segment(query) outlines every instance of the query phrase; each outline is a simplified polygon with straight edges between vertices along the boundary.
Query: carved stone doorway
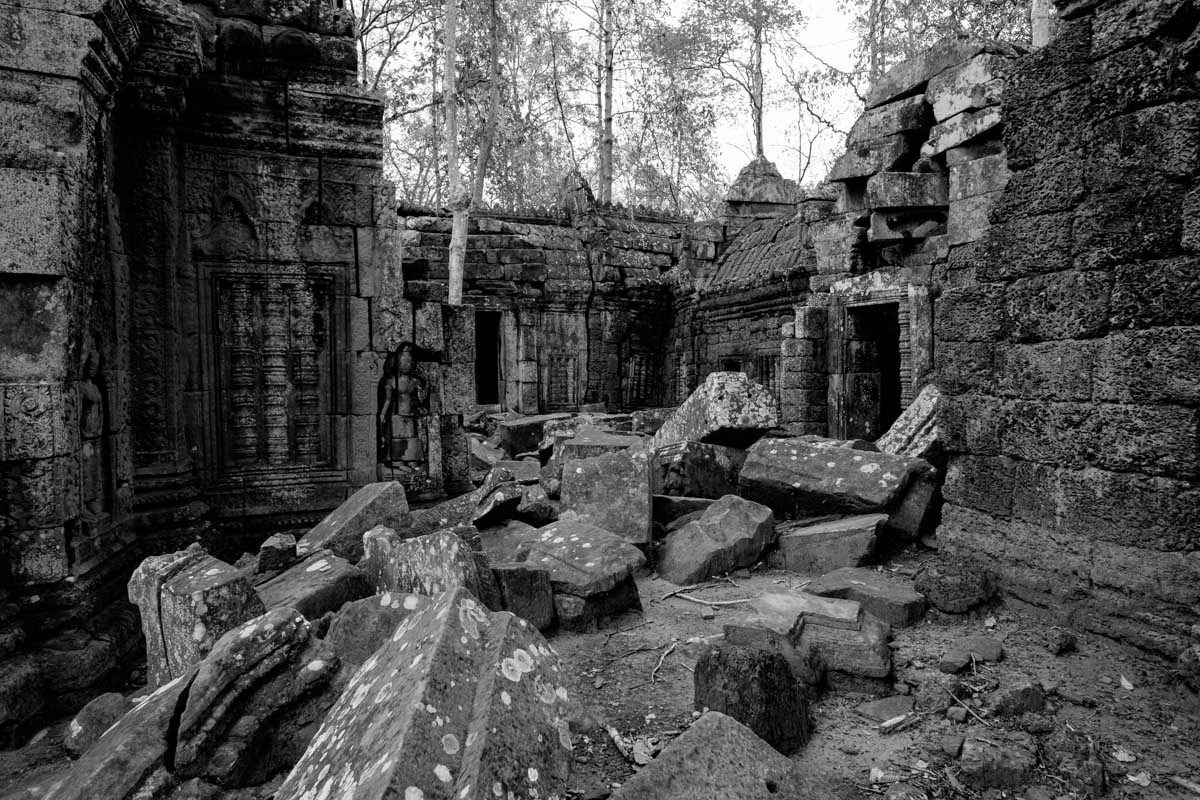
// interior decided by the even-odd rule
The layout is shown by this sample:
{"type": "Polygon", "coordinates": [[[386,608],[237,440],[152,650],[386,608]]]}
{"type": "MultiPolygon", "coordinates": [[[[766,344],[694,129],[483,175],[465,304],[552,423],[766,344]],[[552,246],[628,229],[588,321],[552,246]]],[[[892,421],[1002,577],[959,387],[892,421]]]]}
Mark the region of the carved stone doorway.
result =
{"type": "Polygon", "coordinates": [[[501,326],[502,312],[477,309],[475,316],[476,357],[475,364],[476,402],[481,405],[500,405],[503,391],[503,372],[501,360],[501,326]]]}
{"type": "Polygon", "coordinates": [[[844,345],[846,374],[844,383],[845,437],[874,440],[885,432],[902,412],[902,343],[899,303],[880,303],[847,308],[844,345]]]}

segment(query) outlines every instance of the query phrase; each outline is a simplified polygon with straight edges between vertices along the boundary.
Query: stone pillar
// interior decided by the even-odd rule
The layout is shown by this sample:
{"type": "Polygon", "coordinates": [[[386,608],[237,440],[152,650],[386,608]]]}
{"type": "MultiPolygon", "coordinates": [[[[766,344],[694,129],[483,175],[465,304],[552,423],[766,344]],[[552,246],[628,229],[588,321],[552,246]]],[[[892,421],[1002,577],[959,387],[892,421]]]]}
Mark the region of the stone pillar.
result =
{"type": "Polygon", "coordinates": [[[800,305],[796,310],[795,322],[783,325],[784,338],[781,343],[780,377],[781,393],[781,422],[797,424],[805,434],[825,435],[827,430],[827,395],[829,378],[826,373],[825,352],[827,325],[826,309],[800,305]]]}

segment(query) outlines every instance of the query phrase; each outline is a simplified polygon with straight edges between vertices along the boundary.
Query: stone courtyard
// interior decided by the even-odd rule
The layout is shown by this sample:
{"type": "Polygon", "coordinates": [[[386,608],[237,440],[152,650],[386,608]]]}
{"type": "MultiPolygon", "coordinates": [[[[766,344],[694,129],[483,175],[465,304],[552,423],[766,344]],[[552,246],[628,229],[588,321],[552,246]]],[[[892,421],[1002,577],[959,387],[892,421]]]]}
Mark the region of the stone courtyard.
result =
{"type": "Polygon", "coordinates": [[[1031,50],[963,37],[946,39],[877,80],[825,184],[802,193],[763,157],[741,170],[717,218],[699,221],[565,195],[558,207],[473,214],[468,225],[463,303],[449,301],[449,214],[400,202],[382,176],[382,101],[357,85],[353,19],[339,4],[158,0],[0,3],[0,326],[0,796],[18,798],[637,798],[1200,798],[1200,33],[1200,11],[1191,0],[1059,0],[1055,35],[1031,50]]]}

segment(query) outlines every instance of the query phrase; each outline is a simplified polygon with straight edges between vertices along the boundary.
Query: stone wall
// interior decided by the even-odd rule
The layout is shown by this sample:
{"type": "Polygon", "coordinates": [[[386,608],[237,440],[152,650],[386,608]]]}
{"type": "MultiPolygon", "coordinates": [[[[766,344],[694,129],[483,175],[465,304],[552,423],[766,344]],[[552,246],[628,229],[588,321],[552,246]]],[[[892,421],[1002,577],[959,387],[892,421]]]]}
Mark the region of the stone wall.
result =
{"type": "MultiPolygon", "coordinates": [[[[118,602],[133,566],[145,555],[202,537],[213,551],[233,556],[279,527],[306,527],[376,474],[379,362],[400,343],[396,321],[403,314],[393,202],[380,178],[382,104],[355,88],[355,51],[348,12],[315,0],[286,7],[164,0],[80,2],[0,5],[0,26],[9,31],[0,54],[0,394],[5,405],[0,470],[4,501],[0,532],[0,687],[0,728],[7,729],[48,708],[67,707],[112,677],[138,634],[118,602]]],[[[467,354],[447,346],[425,354],[431,385],[461,373],[467,354]]],[[[454,409],[440,409],[433,430],[430,462],[464,449],[453,435],[454,409]]]]}
{"type": "MultiPolygon", "coordinates": [[[[592,207],[572,213],[545,209],[524,214],[487,212],[469,220],[463,300],[477,311],[499,315],[499,353],[488,351],[481,358],[498,358],[501,387],[497,400],[506,408],[527,413],[573,409],[600,402],[613,410],[657,406],[671,401],[663,392],[665,322],[670,309],[670,272],[704,246],[691,240],[683,221],[644,213],[592,207]]],[[[445,297],[450,220],[442,215],[408,214],[402,217],[403,267],[406,297],[417,302],[445,297]]]]}
{"type": "Polygon", "coordinates": [[[1200,613],[1200,463],[1197,405],[1200,394],[1200,265],[1196,221],[1200,160],[1200,34],[1193,5],[1172,0],[1061,3],[1058,35],[1047,47],[1019,61],[1004,98],[1005,140],[1012,176],[991,214],[995,224],[988,236],[952,260],[959,276],[938,302],[935,330],[938,371],[943,387],[953,392],[953,442],[940,540],[951,550],[985,561],[1016,597],[1067,615],[1073,625],[1175,656],[1200,613]]]}

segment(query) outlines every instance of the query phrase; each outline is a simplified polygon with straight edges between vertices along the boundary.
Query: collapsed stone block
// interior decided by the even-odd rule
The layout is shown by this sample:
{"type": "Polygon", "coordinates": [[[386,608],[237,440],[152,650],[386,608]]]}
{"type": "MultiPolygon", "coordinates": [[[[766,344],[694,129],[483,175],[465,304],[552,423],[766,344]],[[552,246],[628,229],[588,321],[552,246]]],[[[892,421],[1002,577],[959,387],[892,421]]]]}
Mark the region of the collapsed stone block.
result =
{"type": "Polygon", "coordinates": [[[718,575],[739,567],[747,567],[756,563],[764,548],[774,539],[774,516],[769,508],[733,495],[726,495],[707,509],[698,520],[690,522],[668,536],[661,553],[658,566],[660,575],[668,581],[681,585],[695,583],[713,575],[718,575]]]}
{"type": "Polygon", "coordinates": [[[823,573],[844,567],[856,567],[868,560],[874,553],[888,518],[885,514],[867,514],[814,523],[802,521],[778,526],[778,546],[771,558],[772,565],[789,571],[808,573],[823,573]]]}
{"type": "Polygon", "coordinates": [[[926,606],[925,597],[913,589],[912,584],[869,569],[846,567],[822,575],[807,586],[806,591],[814,595],[856,601],[867,612],[896,628],[903,628],[916,624],[924,617],[926,606]]]}
{"type": "Polygon", "coordinates": [[[702,654],[695,667],[694,678],[694,709],[705,711],[709,710],[726,714],[744,725],[781,753],[788,756],[806,744],[812,733],[807,700],[799,688],[787,662],[780,654],[758,649],[725,644],[710,647],[702,654]]]}
{"type": "Polygon", "coordinates": [[[930,604],[943,613],[962,614],[990,599],[995,594],[996,588],[993,578],[987,571],[969,564],[957,562],[927,564],[918,571],[914,579],[914,588],[926,597],[930,604]]]}
{"type": "Polygon", "coordinates": [[[541,484],[522,486],[522,498],[513,513],[513,517],[536,527],[541,527],[554,521],[558,518],[560,511],[560,503],[551,499],[541,484]]]}
{"type": "Polygon", "coordinates": [[[912,207],[933,208],[942,208],[948,205],[948,183],[945,175],[936,173],[880,172],[870,177],[867,182],[866,201],[871,208],[908,208],[912,207]]]}
{"type": "Polygon", "coordinates": [[[564,794],[571,758],[571,737],[568,722],[566,676],[556,655],[532,626],[508,613],[490,613],[463,589],[436,596],[431,604],[400,625],[392,636],[356,673],[276,795],[279,800],[297,800],[324,794],[360,797],[477,797],[492,793],[529,795],[531,789],[546,797],[564,794]]]}
{"type": "Polygon", "coordinates": [[[381,524],[404,532],[411,526],[412,520],[403,486],[399,482],[389,481],[369,484],[361,488],[300,539],[297,545],[297,554],[302,556],[319,549],[326,549],[354,564],[362,558],[362,537],[365,532],[381,524]]]}
{"type": "Polygon", "coordinates": [[[485,527],[499,522],[512,516],[523,500],[525,495],[522,487],[514,481],[508,481],[497,486],[487,493],[479,502],[471,519],[471,524],[480,527],[485,527]]]}
{"type": "Polygon", "coordinates": [[[665,407],[663,408],[643,409],[632,412],[631,427],[632,432],[652,436],[658,431],[674,411],[675,407],[665,407]]]}
{"type": "Polygon", "coordinates": [[[267,608],[292,608],[298,611],[308,620],[315,621],[328,612],[335,612],[347,602],[365,597],[373,592],[371,583],[360,569],[326,550],[318,550],[277,576],[257,586],[256,590],[267,608]]]}
{"type": "Polygon", "coordinates": [[[968,734],[964,740],[959,763],[964,780],[970,785],[978,789],[996,788],[1011,789],[1023,785],[1032,775],[1037,766],[1037,752],[1035,740],[1025,732],[990,729],[982,734],[968,734]]]}
{"type": "Polygon", "coordinates": [[[503,609],[524,619],[539,630],[545,630],[553,626],[555,619],[554,595],[548,570],[522,563],[496,563],[491,566],[501,593],[503,609]]]}
{"type": "Polygon", "coordinates": [[[1015,55],[1017,51],[1010,46],[997,42],[948,36],[914,57],[896,64],[872,84],[867,96],[867,107],[872,108],[897,99],[921,92],[934,76],[981,53],[995,53],[1015,55]]]}
{"type": "Polygon", "coordinates": [[[933,122],[930,106],[922,95],[916,95],[868,110],[861,114],[852,127],[847,137],[847,146],[851,148],[857,145],[896,134],[927,130],[933,122]]]}
{"type": "Polygon", "coordinates": [[[931,130],[928,141],[921,147],[921,155],[926,156],[933,156],[972,141],[997,128],[1001,123],[1001,114],[998,105],[975,111],[964,111],[934,126],[931,130]]]}
{"type": "Polygon", "coordinates": [[[334,614],[324,640],[339,657],[348,670],[354,671],[390,638],[399,625],[418,611],[426,607],[431,601],[429,596],[419,594],[384,592],[347,603],[334,614]]]}
{"type": "Polygon", "coordinates": [[[662,495],[652,495],[652,505],[654,522],[665,527],[669,525],[680,518],[694,514],[701,514],[713,504],[716,500],[708,498],[681,497],[662,495]]]}
{"type": "Polygon", "coordinates": [[[889,514],[888,527],[908,537],[916,536],[929,509],[937,483],[936,470],[923,460],[837,447],[824,447],[808,442],[772,438],[762,440],[751,447],[739,479],[740,495],[772,507],[779,519],[791,519],[828,514],[858,514],[877,512],[889,514]]]}
{"type": "Polygon", "coordinates": [[[217,640],[227,631],[265,612],[264,604],[244,575],[229,565],[207,554],[196,544],[186,550],[146,559],[138,566],[128,584],[129,599],[139,607],[147,648],[147,682],[149,687],[155,688],[180,675],[204,658],[217,640]]]}
{"type": "Polygon", "coordinates": [[[685,732],[669,744],[655,759],[624,782],[611,796],[611,800],[697,800],[701,798],[725,798],[729,800],[767,800],[772,797],[801,798],[825,796],[822,788],[802,774],[798,767],[743,725],[731,717],[711,710],[702,716],[685,732]]]}
{"type": "Polygon", "coordinates": [[[483,590],[477,563],[468,545],[457,535],[448,530],[409,539],[402,539],[395,531],[380,526],[364,535],[365,556],[361,566],[377,592],[412,593],[431,595],[462,587],[482,600],[483,590]]]}
{"type": "Polygon", "coordinates": [[[877,173],[900,169],[915,158],[915,146],[906,134],[894,134],[869,141],[858,143],[852,146],[835,161],[826,180],[833,182],[841,182],[866,178],[877,173]]]}
{"type": "Polygon", "coordinates": [[[649,481],[649,454],[644,448],[625,450],[591,458],[564,462],[560,496],[563,510],[572,512],[581,520],[619,535],[635,545],[647,545],[651,538],[651,503],[649,481]]]}
{"type": "Polygon", "coordinates": [[[587,458],[618,452],[642,443],[642,437],[614,433],[600,429],[594,426],[582,426],[573,437],[560,442],[555,448],[554,456],[564,461],[587,458]]]}
{"type": "Polygon", "coordinates": [[[745,619],[725,625],[725,638],[729,643],[753,647],[780,653],[786,659],[797,678],[816,683],[815,664],[821,664],[839,672],[870,678],[885,678],[891,673],[890,629],[887,624],[864,612],[860,604],[853,601],[821,598],[801,592],[762,594],[751,603],[751,612],[745,619]]]}
{"type": "Polygon", "coordinates": [[[524,416],[513,419],[501,420],[496,428],[500,438],[500,446],[511,458],[523,453],[536,453],[543,438],[546,424],[553,421],[569,419],[571,415],[563,413],[524,416]]]}
{"type": "Polygon", "coordinates": [[[604,617],[632,608],[641,608],[634,575],[647,561],[641,551],[617,535],[578,520],[561,520],[540,530],[536,539],[524,543],[519,547],[516,560],[547,570],[555,596],[556,615],[563,626],[573,629],[587,628],[604,617]]]}
{"type": "Polygon", "coordinates": [[[296,559],[296,551],[297,543],[295,537],[289,534],[276,534],[269,537],[260,545],[257,558],[256,571],[259,575],[286,570],[296,559]]]}
{"type": "Polygon", "coordinates": [[[134,701],[117,692],[109,692],[96,697],[81,709],[69,724],[63,741],[64,747],[73,757],[78,757],[92,747],[104,733],[126,714],[135,705],[134,701]]]}
{"type": "Polygon", "coordinates": [[[733,447],[745,447],[756,441],[768,430],[778,424],[775,399],[766,388],[750,380],[743,372],[714,372],[675,410],[651,440],[651,448],[655,450],[684,441],[694,441],[733,447]]]}
{"type": "Polygon", "coordinates": [[[935,384],[927,384],[884,435],[877,440],[876,444],[881,452],[904,457],[922,459],[932,464],[937,464],[944,461],[941,425],[942,393],[935,384]]]}
{"type": "Polygon", "coordinates": [[[1011,68],[1012,59],[996,54],[982,53],[947,69],[930,79],[924,96],[932,107],[935,120],[942,122],[961,112],[996,104],[1002,94],[1004,78],[1011,68]],[[989,92],[985,87],[992,87],[989,92]]]}
{"type": "Polygon", "coordinates": [[[746,457],[745,450],[691,441],[685,441],[665,446],[655,451],[651,463],[651,490],[653,494],[717,499],[736,492],[739,473],[746,457]]]}

